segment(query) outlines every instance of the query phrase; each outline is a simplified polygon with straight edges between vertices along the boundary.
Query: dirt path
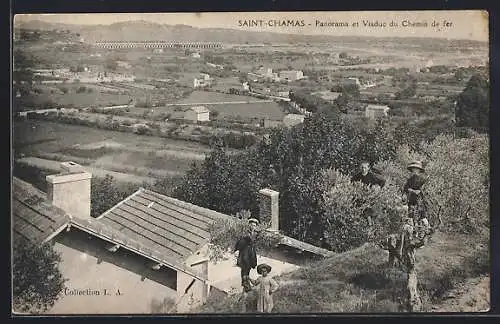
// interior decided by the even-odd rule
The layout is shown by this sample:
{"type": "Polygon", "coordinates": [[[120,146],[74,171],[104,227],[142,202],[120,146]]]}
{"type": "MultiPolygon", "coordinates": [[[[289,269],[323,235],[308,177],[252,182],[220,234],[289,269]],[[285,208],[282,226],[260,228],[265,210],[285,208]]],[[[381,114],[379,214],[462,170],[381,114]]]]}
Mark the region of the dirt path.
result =
{"type": "Polygon", "coordinates": [[[431,309],[435,312],[485,312],[489,310],[490,306],[490,280],[489,276],[483,277],[471,278],[459,284],[444,296],[445,299],[439,304],[436,305],[431,309]]]}

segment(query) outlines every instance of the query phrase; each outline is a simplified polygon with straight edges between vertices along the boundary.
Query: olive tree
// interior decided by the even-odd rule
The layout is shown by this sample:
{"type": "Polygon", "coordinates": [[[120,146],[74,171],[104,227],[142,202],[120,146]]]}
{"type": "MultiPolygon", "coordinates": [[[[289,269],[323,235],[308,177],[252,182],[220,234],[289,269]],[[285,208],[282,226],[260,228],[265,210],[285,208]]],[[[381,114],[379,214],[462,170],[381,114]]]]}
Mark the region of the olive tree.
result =
{"type": "Polygon", "coordinates": [[[47,243],[37,246],[22,237],[15,237],[13,246],[12,279],[13,296],[12,303],[14,312],[39,313],[45,312],[52,307],[59,297],[59,293],[64,289],[66,279],[62,275],[58,267],[62,257],[53,248],[53,243],[47,243]]]}

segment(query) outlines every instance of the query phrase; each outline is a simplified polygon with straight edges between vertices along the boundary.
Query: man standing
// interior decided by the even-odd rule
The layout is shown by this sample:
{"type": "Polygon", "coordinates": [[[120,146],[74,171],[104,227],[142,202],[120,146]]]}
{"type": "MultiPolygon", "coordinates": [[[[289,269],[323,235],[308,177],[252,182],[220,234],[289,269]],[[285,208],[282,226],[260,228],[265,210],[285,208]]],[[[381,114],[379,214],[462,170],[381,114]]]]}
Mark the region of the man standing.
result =
{"type": "Polygon", "coordinates": [[[251,286],[249,278],[249,274],[251,269],[257,267],[257,258],[254,243],[255,236],[256,232],[256,228],[259,223],[258,219],[251,218],[248,220],[250,227],[250,232],[239,239],[236,244],[234,250],[235,253],[238,252],[237,261],[237,266],[241,268],[241,280],[244,294],[251,290],[251,286]]]}
{"type": "Polygon", "coordinates": [[[429,230],[429,223],[426,217],[426,202],[423,195],[422,188],[426,182],[426,180],[422,174],[425,170],[421,161],[414,161],[407,166],[411,174],[405,184],[403,189],[404,197],[408,205],[409,216],[413,219],[416,224],[423,226],[425,230],[429,230]]]}
{"type": "Polygon", "coordinates": [[[355,181],[360,181],[365,184],[370,186],[379,185],[377,186],[382,187],[384,186],[386,181],[384,177],[378,173],[375,173],[370,167],[370,163],[366,161],[363,161],[360,165],[360,171],[356,174],[353,176],[352,180],[355,181]]]}

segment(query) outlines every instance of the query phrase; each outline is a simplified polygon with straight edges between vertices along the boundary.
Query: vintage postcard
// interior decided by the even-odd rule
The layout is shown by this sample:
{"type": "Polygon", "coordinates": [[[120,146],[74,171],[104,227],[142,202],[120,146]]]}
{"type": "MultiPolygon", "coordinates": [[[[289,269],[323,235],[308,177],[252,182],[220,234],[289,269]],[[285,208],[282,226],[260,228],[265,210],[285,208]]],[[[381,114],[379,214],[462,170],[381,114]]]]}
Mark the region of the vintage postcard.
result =
{"type": "Polygon", "coordinates": [[[113,14],[21,14],[13,18],[12,121],[13,125],[12,232],[12,314],[64,315],[73,314],[161,314],[463,312],[487,312],[490,307],[489,125],[490,93],[488,12],[479,10],[439,11],[263,12],[113,14]]]}

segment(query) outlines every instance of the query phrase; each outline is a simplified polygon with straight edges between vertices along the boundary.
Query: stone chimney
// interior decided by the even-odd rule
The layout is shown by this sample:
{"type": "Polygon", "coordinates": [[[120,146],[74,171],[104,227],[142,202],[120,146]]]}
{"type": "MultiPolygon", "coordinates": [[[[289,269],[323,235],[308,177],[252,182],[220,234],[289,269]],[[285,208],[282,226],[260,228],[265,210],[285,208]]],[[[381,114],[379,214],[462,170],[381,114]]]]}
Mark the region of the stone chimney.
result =
{"type": "Polygon", "coordinates": [[[259,207],[260,219],[261,223],[266,222],[270,222],[271,224],[270,230],[279,231],[279,192],[266,188],[259,191],[259,207]]]}
{"type": "Polygon", "coordinates": [[[48,191],[47,195],[50,202],[55,206],[60,208],[72,216],[84,219],[90,219],[91,203],[91,179],[92,175],[84,170],[82,166],[76,163],[70,161],[61,163],[61,167],[63,171],[59,174],[46,176],[46,180],[48,185],[48,191]]]}

